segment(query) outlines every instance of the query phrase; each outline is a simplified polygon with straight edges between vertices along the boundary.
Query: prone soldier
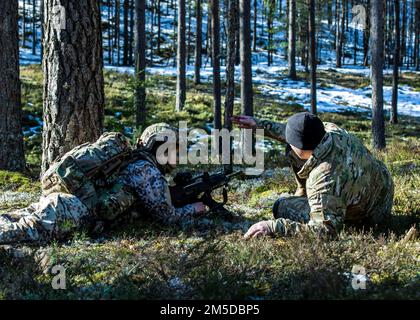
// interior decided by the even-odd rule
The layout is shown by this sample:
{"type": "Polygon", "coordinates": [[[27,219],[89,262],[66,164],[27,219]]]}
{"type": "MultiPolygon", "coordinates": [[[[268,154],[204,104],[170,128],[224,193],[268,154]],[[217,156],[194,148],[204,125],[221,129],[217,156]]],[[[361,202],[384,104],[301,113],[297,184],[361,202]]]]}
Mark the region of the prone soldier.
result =
{"type": "Polygon", "coordinates": [[[75,155],[69,156],[57,160],[56,164],[51,166],[42,179],[43,194],[38,203],[33,204],[26,208],[0,215],[0,244],[12,244],[21,242],[30,243],[41,243],[68,237],[71,233],[82,228],[93,229],[97,222],[101,221],[110,222],[127,213],[134,205],[141,213],[146,212],[163,222],[169,224],[181,222],[208,210],[202,202],[189,203],[177,208],[173,205],[165,173],[169,173],[176,165],[176,154],[169,154],[167,164],[160,164],[156,157],[156,151],[164,142],[157,138],[159,134],[168,130],[177,134],[178,130],[164,123],[159,123],[146,128],[140,139],[140,149],[133,151],[128,141],[123,135],[116,133],[109,133],[104,135],[95,143],[96,149],[87,149],[82,146],[75,148],[75,155]],[[99,163],[108,154],[115,155],[105,161],[106,170],[91,170],[87,173],[80,170],[80,164],[91,165],[94,161],[88,157],[96,156],[99,163]],[[116,176],[110,187],[100,188],[97,176],[104,178],[111,179],[112,168],[116,167],[122,170],[114,170],[116,176]],[[95,152],[100,154],[99,146],[106,152],[97,156],[95,152]],[[78,156],[79,164],[74,161],[78,156]],[[127,165],[122,165],[125,160],[127,165]]]}

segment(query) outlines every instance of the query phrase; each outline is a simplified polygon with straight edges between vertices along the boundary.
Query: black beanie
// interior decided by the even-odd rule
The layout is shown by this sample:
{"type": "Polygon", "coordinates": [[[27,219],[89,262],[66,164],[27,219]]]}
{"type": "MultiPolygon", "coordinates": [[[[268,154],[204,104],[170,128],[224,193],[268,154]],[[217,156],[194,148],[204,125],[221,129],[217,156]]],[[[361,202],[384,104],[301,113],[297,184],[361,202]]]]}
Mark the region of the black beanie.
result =
{"type": "Polygon", "coordinates": [[[287,122],[286,129],[286,142],[291,145],[302,150],[314,150],[321,141],[325,134],[325,129],[323,124],[321,120],[315,115],[311,113],[307,112],[303,112],[294,115],[289,118],[287,122]]]}

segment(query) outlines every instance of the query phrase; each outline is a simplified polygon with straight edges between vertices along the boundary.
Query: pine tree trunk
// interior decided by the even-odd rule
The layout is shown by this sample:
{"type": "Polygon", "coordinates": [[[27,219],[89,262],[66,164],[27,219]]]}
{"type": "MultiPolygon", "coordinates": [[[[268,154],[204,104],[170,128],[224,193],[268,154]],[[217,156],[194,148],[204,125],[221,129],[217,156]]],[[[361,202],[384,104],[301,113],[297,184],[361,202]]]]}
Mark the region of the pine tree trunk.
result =
{"type": "Polygon", "coordinates": [[[22,114],[21,107],[21,92],[19,76],[19,45],[18,22],[18,1],[0,1],[0,68],[0,170],[21,171],[25,169],[25,162],[21,121],[22,114]]]}
{"type": "Polygon", "coordinates": [[[43,112],[44,116],[43,139],[42,172],[46,170],[53,161],[74,147],[86,142],[93,142],[102,134],[104,113],[104,89],[101,30],[100,20],[99,1],[95,0],[82,0],[75,2],[61,1],[62,6],[57,6],[55,0],[45,0],[45,13],[46,20],[45,29],[43,69],[44,73],[44,105],[43,112]],[[62,20],[61,16],[67,18],[62,20]]]}
{"type": "Polygon", "coordinates": [[[393,75],[393,80],[392,89],[393,87],[392,96],[392,105],[391,112],[390,123],[394,124],[398,123],[397,105],[398,103],[398,91],[399,71],[400,55],[399,57],[400,51],[400,5],[399,0],[394,0],[395,8],[394,6],[395,12],[395,22],[394,31],[395,45],[394,52],[393,75]]]}
{"type": "Polygon", "coordinates": [[[212,0],[211,3],[212,29],[211,27],[212,45],[212,51],[213,73],[213,87],[214,109],[214,128],[219,130],[222,126],[221,121],[221,91],[220,68],[220,26],[219,11],[220,9],[219,4],[219,0],[212,0]]]}
{"type": "Polygon", "coordinates": [[[414,58],[415,63],[415,67],[416,71],[420,71],[420,2],[419,0],[415,0],[415,39],[414,50],[415,60],[414,58]]]}
{"type": "Polygon", "coordinates": [[[150,53],[149,66],[153,66],[154,52],[153,38],[154,34],[154,24],[155,12],[155,8],[154,1],[153,1],[150,6],[150,24],[149,43],[150,53]]]}
{"type": "Polygon", "coordinates": [[[158,25],[157,38],[158,36],[157,45],[157,54],[160,55],[161,51],[160,47],[161,43],[161,0],[158,0],[157,8],[158,10],[157,15],[158,13],[158,25]]]}
{"type": "Polygon", "coordinates": [[[228,22],[227,45],[227,56],[226,79],[226,90],[224,122],[224,127],[230,130],[232,126],[230,118],[233,114],[234,103],[235,93],[235,84],[234,75],[235,69],[236,47],[235,42],[237,29],[238,29],[237,13],[236,0],[228,0],[228,16],[227,20],[228,22]]]}
{"type": "Polygon", "coordinates": [[[369,20],[370,14],[370,0],[366,0],[366,28],[364,29],[363,38],[363,45],[364,55],[363,62],[363,66],[367,67],[368,65],[369,52],[370,32],[370,18],[369,20]]]}
{"type": "Polygon", "coordinates": [[[37,33],[36,22],[37,22],[36,15],[36,0],[33,0],[32,7],[32,54],[35,55],[36,55],[37,33]]]}
{"type": "Polygon", "coordinates": [[[386,148],[385,135],[385,130],[383,108],[383,78],[384,56],[384,5],[383,0],[371,0],[371,12],[370,35],[371,65],[372,102],[372,125],[373,147],[380,150],[386,148]]]}
{"type": "Polygon", "coordinates": [[[26,7],[26,0],[23,0],[22,17],[22,45],[25,49],[26,43],[26,19],[27,21],[26,12],[27,12],[26,7]]]}
{"type": "Polygon", "coordinates": [[[239,21],[239,0],[236,0],[237,15],[238,27],[236,33],[236,41],[235,39],[236,45],[236,52],[235,65],[238,66],[240,65],[240,38],[239,21]]]}
{"type": "Polygon", "coordinates": [[[178,25],[177,48],[177,76],[176,99],[176,111],[180,111],[184,108],[186,97],[186,42],[185,44],[186,37],[185,33],[186,27],[185,15],[186,11],[185,0],[178,0],[178,25]]]}
{"type": "Polygon", "coordinates": [[[40,55],[41,61],[43,61],[43,55],[44,49],[43,51],[44,33],[44,1],[41,1],[40,4],[40,15],[41,27],[41,31],[40,48],[41,46],[40,55]]]}
{"type": "Polygon", "coordinates": [[[195,62],[194,66],[195,66],[194,80],[195,84],[200,84],[200,72],[202,61],[202,53],[201,55],[202,47],[202,7],[201,0],[197,0],[196,5],[196,31],[195,52],[195,62]]]}
{"type": "Polygon", "coordinates": [[[129,5],[129,0],[124,0],[123,5],[123,10],[124,14],[123,18],[124,30],[124,36],[123,55],[123,65],[127,67],[128,62],[128,58],[129,36],[129,30],[128,32],[129,27],[128,23],[129,5]]]}
{"type": "Polygon", "coordinates": [[[316,12],[315,11],[315,0],[309,0],[309,13],[310,15],[309,20],[310,54],[311,76],[311,112],[316,115],[317,111],[317,102],[316,81],[316,70],[317,66],[316,49],[316,43],[315,16],[316,12]]]}
{"type": "Polygon", "coordinates": [[[402,15],[403,21],[402,19],[402,24],[401,37],[402,35],[401,42],[401,49],[400,62],[400,66],[402,66],[404,62],[404,59],[406,55],[406,26],[407,6],[407,0],[402,0],[403,4],[403,10],[402,15]]]}
{"type": "Polygon", "coordinates": [[[338,44],[336,48],[336,67],[340,68],[342,66],[343,48],[344,41],[345,21],[345,5],[344,0],[342,0],[341,7],[341,14],[339,17],[337,31],[338,29],[338,37],[337,35],[338,40],[338,44]]]}
{"type": "Polygon", "coordinates": [[[288,69],[289,76],[292,80],[296,80],[296,0],[289,0],[289,15],[288,38],[288,69]]]}
{"type": "Polygon", "coordinates": [[[136,89],[135,98],[136,120],[136,127],[138,130],[143,128],[146,118],[146,89],[145,85],[146,75],[146,0],[135,0],[136,29],[135,30],[136,47],[135,52],[136,57],[135,61],[136,65],[136,89]]]}
{"type": "Polygon", "coordinates": [[[254,5],[253,23],[253,51],[256,52],[257,36],[257,23],[258,5],[258,0],[254,0],[253,6],[254,5]]]}
{"type": "Polygon", "coordinates": [[[187,57],[187,65],[190,65],[190,61],[191,43],[191,19],[192,15],[191,8],[191,1],[192,0],[188,1],[188,14],[187,33],[187,47],[186,51],[187,57]]]}
{"type": "Polygon", "coordinates": [[[128,53],[128,65],[132,66],[133,64],[133,45],[135,36],[133,35],[135,34],[134,27],[135,23],[134,22],[134,1],[136,0],[129,0],[130,14],[130,29],[128,53]]]}
{"type": "Polygon", "coordinates": [[[116,2],[116,9],[115,7],[116,12],[115,16],[114,25],[115,30],[114,35],[115,35],[114,42],[114,47],[117,52],[117,60],[116,62],[119,67],[120,63],[120,17],[120,0],[115,0],[116,2]]]}
{"type": "Polygon", "coordinates": [[[241,106],[242,114],[252,116],[253,114],[253,99],[252,76],[252,65],[250,33],[250,2],[247,0],[240,0],[239,10],[240,40],[240,53],[241,75],[241,106]]]}

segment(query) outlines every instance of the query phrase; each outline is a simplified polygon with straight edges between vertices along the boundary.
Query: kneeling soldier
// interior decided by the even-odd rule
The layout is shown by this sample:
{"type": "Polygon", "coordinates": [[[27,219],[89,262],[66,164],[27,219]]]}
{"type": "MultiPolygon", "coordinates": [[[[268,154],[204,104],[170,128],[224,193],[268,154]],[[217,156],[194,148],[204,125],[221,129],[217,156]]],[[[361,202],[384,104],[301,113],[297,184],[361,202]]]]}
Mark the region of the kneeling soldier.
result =
{"type": "Polygon", "coordinates": [[[374,157],[360,140],[346,131],[331,123],[322,123],[320,119],[311,113],[303,112],[289,118],[286,125],[266,120],[257,119],[247,116],[233,116],[232,121],[244,128],[263,128],[267,136],[288,144],[286,151],[298,184],[298,188],[294,196],[284,197],[277,200],[273,208],[273,213],[275,220],[263,221],[253,225],[244,236],[247,237],[272,234],[291,235],[304,230],[311,230],[332,235],[337,234],[344,224],[350,224],[367,226],[377,224],[390,214],[393,202],[394,186],[391,176],[385,165],[374,157]]]}
{"type": "MultiPolygon", "coordinates": [[[[174,167],[174,159],[167,164],[163,165],[156,160],[156,151],[164,142],[157,138],[159,134],[167,130],[177,133],[177,129],[163,123],[159,123],[146,128],[140,139],[140,148],[133,150],[128,141],[123,135],[116,133],[106,133],[94,144],[88,144],[75,148],[52,165],[42,178],[43,194],[39,202],[35,203],[24,209],[0,215],[0,244],[10,244],[22,242],[40,243],[68,237],[72,232],[85,228],[92,230],[98,222],[111,222],[128,212],[133,208],[150,214],[164,223],[175,223],[183,221],[195,215],[206,211],[206,206],[201,202],[190,204],[180,208],[175,208],[172,204],[167,181],[164,174],[170,172],[174,167]],[[86,169],[95,162],[103,161],[107,170],[82,170],[81,165],[86,169]],[[113,183],[104,183],[104,179],[113,183]],[[104,185],[101,189],[100,180],[104,185]],[[117,168],[114,172],[110,168],[117,168]],[[73,194],[69,189],[74,190],[73,194]]],[[[167,157],[177,157],[171,154],[167,157]]]]}

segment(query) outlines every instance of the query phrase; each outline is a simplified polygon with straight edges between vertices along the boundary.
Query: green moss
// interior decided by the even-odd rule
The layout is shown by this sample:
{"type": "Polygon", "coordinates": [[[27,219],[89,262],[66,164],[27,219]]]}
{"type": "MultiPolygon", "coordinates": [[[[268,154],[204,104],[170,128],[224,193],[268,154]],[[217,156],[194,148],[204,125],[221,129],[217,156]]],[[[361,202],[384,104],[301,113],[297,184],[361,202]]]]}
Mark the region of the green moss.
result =
{"type": "Polygon", "coordinates": [[[21,173],[6,171],[0,171],[0,190],[4,191],[8,190],[12,190],[18,192],[37,192],[40,188],[40,183],[26,176],[21,173]]]}

